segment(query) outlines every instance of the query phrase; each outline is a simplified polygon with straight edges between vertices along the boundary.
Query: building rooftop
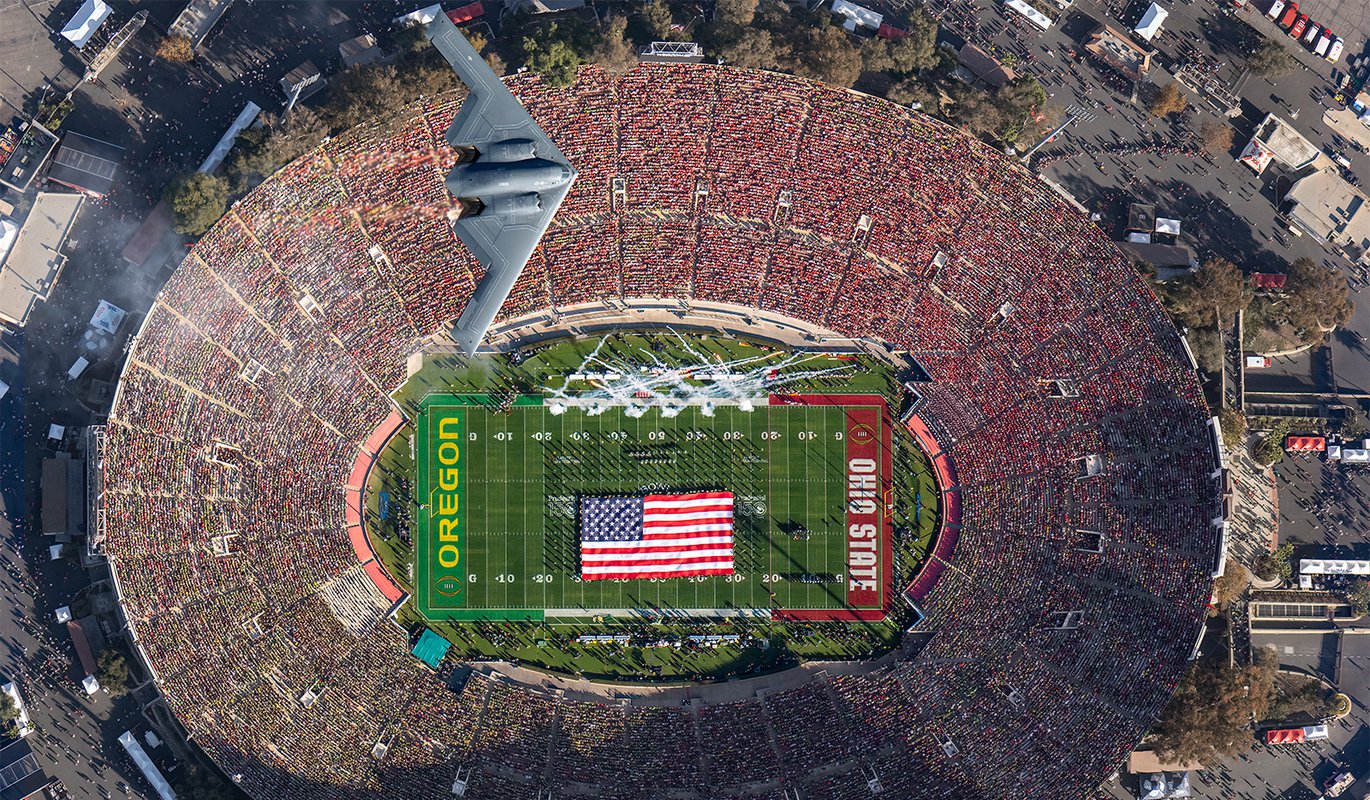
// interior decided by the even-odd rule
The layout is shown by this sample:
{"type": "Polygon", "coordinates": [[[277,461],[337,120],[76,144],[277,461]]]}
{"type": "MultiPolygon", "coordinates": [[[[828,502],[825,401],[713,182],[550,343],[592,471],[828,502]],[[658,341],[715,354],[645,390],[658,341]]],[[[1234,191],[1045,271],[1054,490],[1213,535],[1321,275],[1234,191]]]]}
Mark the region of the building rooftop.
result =
{"type": "Polygon", "coordinates": [[[191,0],[168,28],[170,34],[186,36],[190,40],[192,48],[199,46],[235,0],[191,0]]]}
{"type": "Polygon", "coordinates": [[[1341,247],[1352,261],[1361,261],[1370,250],[1370,209],[1367,209],[1366,196],[1348,183],[1334,169],[1326,168],[1303,177],[1294,183],[1283,199],[1293,205],[1287,214],[1290,220],[1314,236],[1341,247]]]}
{"type": "Polygon", "coordinates": [[[72,131],[65,135],[48,171],[48,178],[99,198],[105,196],[113,186],[117,172],[125,152],[123,148],[108,142],[72,131]]]}
{"type": "Polygon", "coordinates": [[[378,47],[375,37],[367,33],[358,36],[343,42],[339,45],[339,55],[345,68],[370,63],[379,59],[382,54],[378,47]]]}
{"type": "Polygon", "coordinates": [[[966,83],[971,84],[982,82],[995,88],[1001,87],[1014,79],[1017,75],[1012,69],[1005,67],[983,50],[971,44],[965,44],[958,53],[958,64],[971,78],[965,81],[965,74],[960,76],[966,83]]]}
{"type": "Polygon", "coordinates": [[[40,193],[19,231],[15,242],[8,255],[0,265],[0,321],[19,327],[25,326],[35,304],[46,299],[66,262],[66,257],[60,252],[84,199],[80,194],[40,193]]]}
{"type": "Polygon", "coordinates": [[[1276,159],[1289,168],[1298,169],[1312,164],[1320,154],[1320,150],[1291,126],[1272,114],[1268,114],[1257,128],[1253,138],[1262,143],[1276,159]]]}
{"type": "Polygon", "coordinates": [[[57,136],[35,121],[3,129],[0,133],[0,183],[20,191],[25,191],[57,144],[57,136]]]}
{"type": "Polygon", "coordinates": [[[1148,72],[1153,51],[1139,46],[1125,33],[1106,25],[1100,25],[1091,32],[1084,44],[1084,49],[1133,80],[1138,80],[1148,72]]]}

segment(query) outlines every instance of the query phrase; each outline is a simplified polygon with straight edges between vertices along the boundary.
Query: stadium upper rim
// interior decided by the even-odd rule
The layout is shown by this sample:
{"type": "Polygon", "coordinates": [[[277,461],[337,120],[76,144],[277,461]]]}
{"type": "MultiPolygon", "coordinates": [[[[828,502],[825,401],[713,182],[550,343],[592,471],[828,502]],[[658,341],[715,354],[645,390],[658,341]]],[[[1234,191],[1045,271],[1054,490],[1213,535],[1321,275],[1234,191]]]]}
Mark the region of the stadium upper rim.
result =
{"type": "Polygon", "coordinates": [[[405,357],[458,315],[480,273],[446,228],[442,176],[454,159],[441,138],[460,101],[451,96],[418,103],[394,131],[362,127],[293,162],[241,201],[195,247],[158,296],[128,357],[103,441],[102,536],[134,635],[173,711],[217,763],[254,797],[448,797],[458,779],[477,797],[710,795],[774,796],[791,787],[807,797],[869,797],[871,780],[903,798],[1066,796],[1092,789],[1135,743],[1178,683],[1199,633],[1219,546],[1216,459],[1202,396],[1180,340],[1142,280],[1098,231],[1016,163],[959,131],[877,99],[787,76],[718,67],[643,65],[616,80],[591,67],[566,91],[544,89],[533,75],[511,79],[510,85],[582,174],[501,314],[505,317],[627,296],[741,304],[912,351],[928,371],[919,418],[956,462],[962,521],[956,557],[924,603],[926,645],[862,674],[830,675],[720,705],[615,706],[474,674],[454,693],[416,665],[348,547],[343,498],[358,447],[389,411],[385,394],[403,380],[405,357]]]}

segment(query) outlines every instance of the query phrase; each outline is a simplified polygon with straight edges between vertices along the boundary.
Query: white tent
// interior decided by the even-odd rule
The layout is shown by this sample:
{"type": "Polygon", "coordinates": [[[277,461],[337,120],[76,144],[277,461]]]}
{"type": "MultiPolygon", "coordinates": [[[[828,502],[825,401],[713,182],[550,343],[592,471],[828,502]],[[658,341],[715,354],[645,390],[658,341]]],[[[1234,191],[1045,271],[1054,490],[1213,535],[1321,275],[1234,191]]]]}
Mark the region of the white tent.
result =
{"type": "Polygon", "coordinates": [[[844,20],[844,27],[850,31],[854,30],[858,25],[875,30],[879,28],[883,19],[883,15],[862,6],[843,0],[834,0],[832,8],[833,13],[842,16],[844,20]]]}
{"type": "Polygon", "coordinates": [[[126,311],[102,299],[99,303],[90,321],[89,326],[112,335],[116,333],[126,317],[126,311]]]}
{"type": "Polygon", "coordinates": [[[4,217],[0,217],[0,264],[3,264],[9,252],[18,236],[19,225],[11,219],[4,217]]]}
{"type": "Polygon", "coordinates": [[[1038,27],[1042,30],[1047,30],[1052,26],[1052,22],[1051,18],[1042,13],[1031,5],[1021,0],[1006,0],[1005,5],[1022,15],[1030,22],[1038,27]]]}
{"type": "Polygon", "coordinates": [[[74,43],[79,48],[83,48],[105,20],[111,14],[111,8],[102,0],[86,0],[76,14],[67,24],[62,31],[62,36],[74,43]]]}
{"type": "Polygon", "coordinates": [[[1181,227],[1181,221],[1175,219],[1163,218],[1157,217],[1155,224],[1155,232],[1159,234],[1179,235],[1181,227]]]}
{"type": "Polygon", "coordinates": [[[425,25],[434,20],[438,14],[442,13],[441,4],[434,4],[395,18],[391,23],[398,26],[405,26],[413,24],[418,24],[425,25]]]}
{"type": "Polygon", "coordinates": [[[1153,2],[1144,14],[1141,20],[1134,30],[1139,35],[1149,42],[1159,30],[1169,12],[1157,4],[1153,2]]]}

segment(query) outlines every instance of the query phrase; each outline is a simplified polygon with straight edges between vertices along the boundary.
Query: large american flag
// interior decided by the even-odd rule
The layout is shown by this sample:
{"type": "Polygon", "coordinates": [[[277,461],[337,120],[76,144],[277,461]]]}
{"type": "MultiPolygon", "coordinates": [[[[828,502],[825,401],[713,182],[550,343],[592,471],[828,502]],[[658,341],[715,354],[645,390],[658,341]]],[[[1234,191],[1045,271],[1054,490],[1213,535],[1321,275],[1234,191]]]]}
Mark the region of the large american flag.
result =
{"type": "Polygon", "coordinates": [[[665,578],[733,574],[733,497],[731,492],[703,492],[671,495],[655,494],[639,497],[586,497],[581,500],[581,577],[585,580],[665,578]]]}

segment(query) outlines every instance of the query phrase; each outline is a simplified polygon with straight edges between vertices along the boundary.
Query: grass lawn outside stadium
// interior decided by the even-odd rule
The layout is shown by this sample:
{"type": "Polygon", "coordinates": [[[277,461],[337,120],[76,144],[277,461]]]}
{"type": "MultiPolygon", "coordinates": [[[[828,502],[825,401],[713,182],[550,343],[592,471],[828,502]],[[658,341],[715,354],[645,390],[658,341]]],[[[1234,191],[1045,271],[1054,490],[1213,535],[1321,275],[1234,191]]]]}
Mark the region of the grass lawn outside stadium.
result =
{"type": "Polygon", "coordinates": [[[642,674],[651,657],[626,667],[586,646],[581,636],[604,634],[671,638],[688,634],[740,634],[752,652],[708,652],[684,659],[663,657],[648,673],[662,677],[750,671],[810,658],[838,658],[877,653],[896,642],[906,610],[896,596],[929,550],[937,516],[937,494],[926,459],[885,405],[895,393],[891,374],[873,359],[821,355],[792,368],[809,374],[840,367],[844,374],[797,380],[751,409],[719,404],[710,415],[694,405],[669,418],[656,409],[634,419],[615,407],[594,416],[575,406],[555,415],[543,386],[564,386],[594,348],[607,346],[623,358],[690,364],[703,354],[717,361],[763,356],[767,348],[733,340],[674,340],[614,333],[611,341],[567,341],[519,357],[495,356],[476,366],[452,357],[430,359],[396,396],[411,419],[380,456],[367,491],[368,533],[380,558],[413,596],[399,615],[403,625],[429,627],[453,641],[456,657],[497,656],[580,673],[612,677],[642,674]],[[580,498],[721,490],[735,495],[733,575],[639,580],[581,580],[578,559],[580,498]],[[511,636],[502,625],[537,626],[532,636],[511,636]]]}

